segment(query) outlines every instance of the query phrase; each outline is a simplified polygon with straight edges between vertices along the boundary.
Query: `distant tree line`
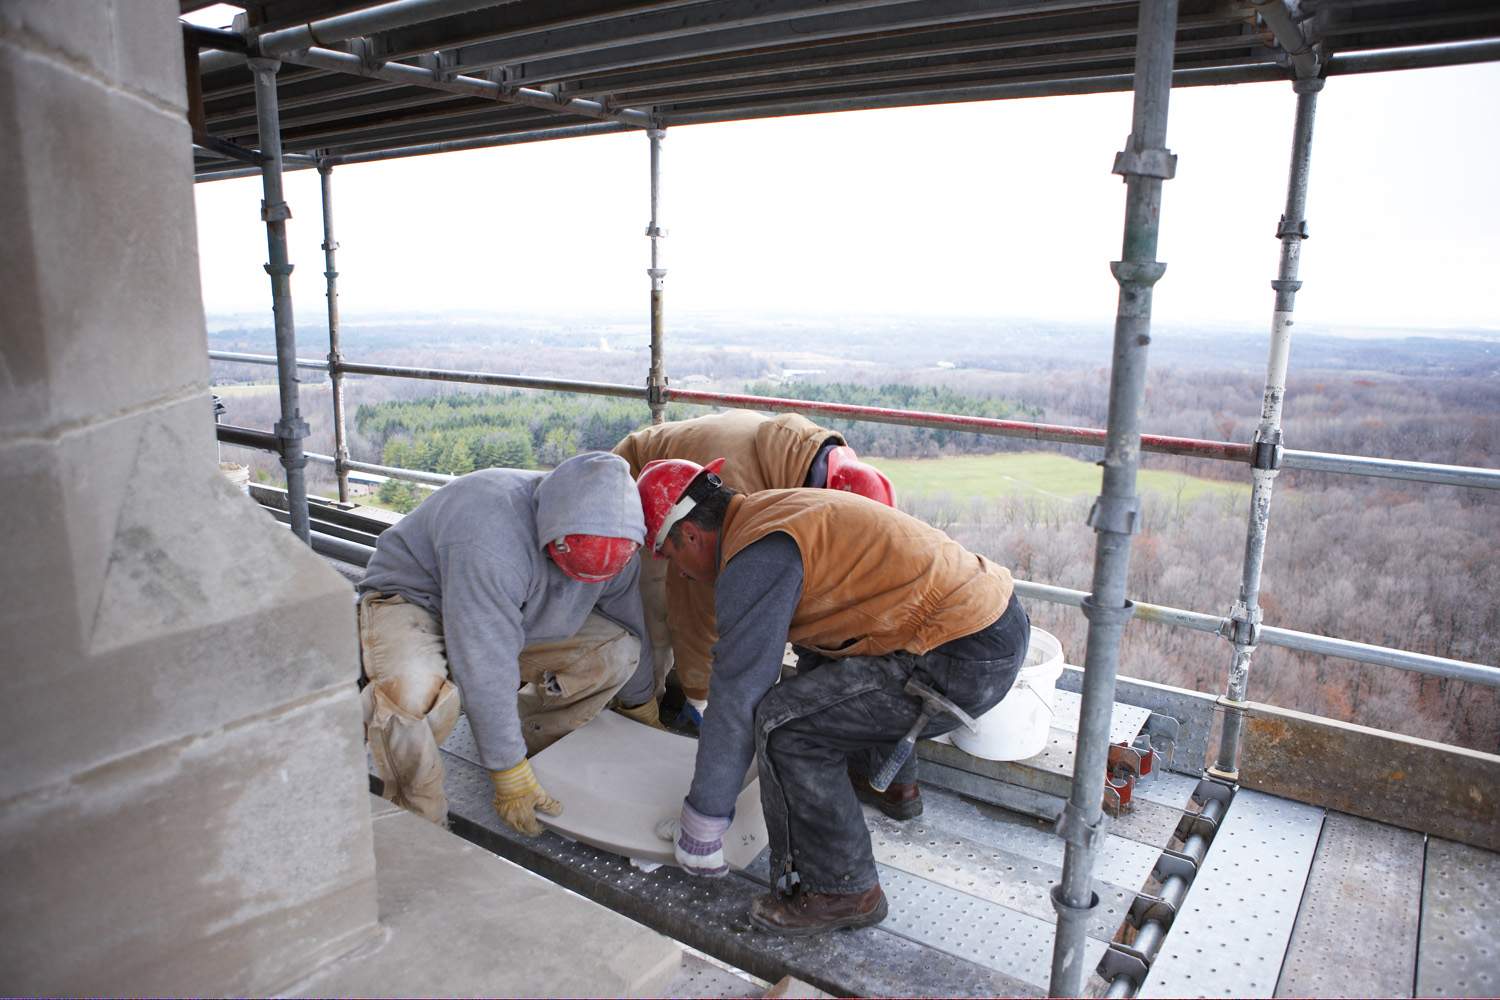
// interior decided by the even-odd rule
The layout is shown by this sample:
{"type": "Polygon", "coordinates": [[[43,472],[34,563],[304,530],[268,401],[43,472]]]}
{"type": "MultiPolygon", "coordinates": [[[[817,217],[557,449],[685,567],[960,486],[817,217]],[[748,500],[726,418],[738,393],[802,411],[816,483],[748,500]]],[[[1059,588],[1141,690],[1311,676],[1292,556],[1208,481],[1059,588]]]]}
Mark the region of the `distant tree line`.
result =
{"type": "MultiPolygon", "coordinates": [[[[550,468],[579,451],[612,449],[620,439],[649,423],[649,413],[639,402],[603,397],[522,392],[460,393],[359,405],[353,423],[358,435],[380,452],[382,465],[458,475],[484,468],[550,468]]],[[[836,383],[783,386],[753,384],[748,390],[759,395],[793,394],[793,398],[818,399],[864,405],[1010,418],[1023,411],[1002,399],[966,395],[938,387],[916,387],[892,384],[873,387],[836,383]]],[[[981,436],[938,429],[823,420],[818,421],[847,435],[863,451],[889,457],[918,457],[955,452],[994,450],[991,442],[981,436]]],[[[379,492],[381,502],[404,512],[414,506],[425,493],[404,483],[389,482],[379,492]]],[[[672,405],[667,419],[683,419],[703,411],[672,405]]]]}
{"type": "MultiPolygon", "coordinates": [[[[1041,421],[1043,414],[1041,407],[1025,405],[1001,394],[965,392],[943,385],[828,383],[796,382],[781,384],[758,382],[745,387],[748,394],[998,419],[1041,421]]],[[[919,458],[962,453],[990,453],[1021,448],[1003,438],[952,429],[908,426],[830,418],[818,415],[815,422],[843,434],[859,451],[888,458],[919,458]]]]}

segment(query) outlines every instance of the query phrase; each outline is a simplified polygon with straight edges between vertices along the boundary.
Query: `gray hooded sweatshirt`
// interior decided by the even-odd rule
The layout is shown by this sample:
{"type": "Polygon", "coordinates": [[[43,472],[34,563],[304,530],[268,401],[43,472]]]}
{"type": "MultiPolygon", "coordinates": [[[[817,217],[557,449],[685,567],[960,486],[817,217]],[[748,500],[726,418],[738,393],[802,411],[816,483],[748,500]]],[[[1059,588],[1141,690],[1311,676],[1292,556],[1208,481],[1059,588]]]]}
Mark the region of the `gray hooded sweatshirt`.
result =
{"type": "Polygon", "coordinates": [[[642,639],[639,668],[618,694],[625,705],[641,704],[654,694],[653,664],[638,591],[639,556],[607,583],[585,583],[568,578],[545,553],[544,545],[567,534],[590,534],[644,541],[644,524],[640,500],[627,463],[615,455],[595,452],[569,458],[549,473],[490,468],[463,476],[432,494],[398,523],[382,533],[359,590],[397,594],[435,614],[442,623],[448,661],[485,767],[496,771],[517,765],[526,755],[517,711],[518,655],[530,643],[563,640],[574,635],[594,610],[642,639]]]}

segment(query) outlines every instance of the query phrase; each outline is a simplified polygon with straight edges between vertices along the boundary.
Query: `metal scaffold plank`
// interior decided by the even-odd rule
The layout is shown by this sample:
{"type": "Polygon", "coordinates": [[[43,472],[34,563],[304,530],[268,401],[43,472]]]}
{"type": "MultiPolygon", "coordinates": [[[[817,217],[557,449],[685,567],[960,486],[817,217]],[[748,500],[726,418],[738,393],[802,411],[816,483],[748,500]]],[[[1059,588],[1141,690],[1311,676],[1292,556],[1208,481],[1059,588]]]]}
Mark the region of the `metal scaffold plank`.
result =
{"type": "MultiPolygon", "coordinates": [[[[1049,892],[1061,872],[1058,866],[1020,854],[989,847],[945,831],[895,822],[877,813],[866,812],[876,863],[962,894],[987,901],[1050,924],[1056,920],[1049,892]]],[[[1089,936],[1105,943],[1113,939],[1139,886],[1124,888],[1099,882],[1100,905],[1092,915],[1088,929],[1089,936]]],[[[1002,971],[1016,975],[1014,968],[1002,967],[1002,971]]]]}
{"type": "MultiPolygon", "coordinates": [[[[882,884],[891,904],[891,914],[881,926],[890,932],[980,966],[1003,968],[1007,974],[1033,988],[1024,995],[1045,996],[1050,969],[1050,947],[1053,935],[1053,924],[974,896],[949,891],[922,878],[888,868],[881,869],[882,884]]],[[[1106,942],[1089,937],[1084,944],[1089,967],[1096,965],[1107,947],[1106,942]]]]}
{"type": "MultiPolygon", "coordinates": [[[[1063,861],[1064,841],[1056,835],[1051,823],[963,797],[945,789],[927,786],[923,788],[924,813],[912,826],[913,834],[921,835],[930,830],[938,830],[1059,867],[1063,861]]],[[[1115,835],[1111,831],[1101,846],[1099,875],[1102,880],[1127,889],[1138,889],[1145,883],[1166,840],[1153,846],[1115,835]]],[[[1191,786],[1181,799],[1185,805],[1191,786]]]]}
{"type": "Polygon", "coordinates": [[[1277,997],[1411,997],[1416,963],[1424,846],[1422,834],[1334,812],[1325,821],[1276,992],[1277,997]]]}
{"type": "Polygon", "coordinates": [[[774,982],[789,974],[837,995],[1021,995],[1031,990],[1022,981],[995,969],[948,954],[882,926],[805,938],[791,938],[757,932],[746,919],[750,899],[766,891],[764,861],[721,879],[695,879],[668,865],[646,873],[621,857],[566,840],[549,831],[536,838],[518,835],[499,819],[492,806],[493,789],[487,772],[479,763],[467,719],[462,717],[443,749],[452,830],[464,838],[754,976],[774,982]]]}
{"type": "MultiPolygon", "coordinates": [[[[1113,707],[1109,739],[1110,743],[1131,742],[1135,740],[1151,713],[1149,709],[1117,703],[1113,707]]],[[[1081,694],[1057,689],[1053,695],[1053,720],[1052,725],[1054,729],[1076,734],[1081,710],[1081,694]]]]}
{"type": "Polygon", "coordinates": [[[1500,996],[1500,894],[1500,853],[1433,837],[1428,840],[1415,988],[1418,996],[1500,996]]]}
{"type": "Polygon", "coordinates": [[[1238,791],[1138,996],[1145,997],[1212,996],[1243,997],[1273,997],[1321,829],[1324,809],[1243,789],[1238,791]]]}

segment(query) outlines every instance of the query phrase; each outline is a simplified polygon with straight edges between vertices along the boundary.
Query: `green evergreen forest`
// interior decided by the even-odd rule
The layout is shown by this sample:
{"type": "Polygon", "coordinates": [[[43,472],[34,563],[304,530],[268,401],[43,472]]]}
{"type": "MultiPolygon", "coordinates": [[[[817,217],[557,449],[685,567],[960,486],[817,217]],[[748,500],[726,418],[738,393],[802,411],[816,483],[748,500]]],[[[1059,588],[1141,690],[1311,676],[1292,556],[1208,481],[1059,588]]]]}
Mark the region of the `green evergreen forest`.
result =
{"type": "MultiPolygon", "coordinates": [[[[517,391],[497,393],[454,393],[417,399],[359,406],[354,417],[357,430],[380,449],[382,465],[458,475],[489,467],[548,468],[581,451],[612,449],[622,438],[649,423],[649,411],[638,401],[590,396],[517,391]]],[[[1002,399],[965,395],[946,388],[890,384],[877,387],[842,383],[774,385],[757,382],[745,391],[761,395],[1002,418],[1041,419],[1040,408],[1020,406],[1002,399]]],[[[829,420],[818,422],[849,437],[864,453],[889,457],[933,457],[946,454],[1012,450],[1004,439],[950,430],[829,420]]],[[[404,513],[414,507],[427,492],[412,484],[393,480],[381,486],[379,501],[404,513]]],[[[704,412],[700,407],[669,405],[667,420],[686,419],[704,412]]]]}

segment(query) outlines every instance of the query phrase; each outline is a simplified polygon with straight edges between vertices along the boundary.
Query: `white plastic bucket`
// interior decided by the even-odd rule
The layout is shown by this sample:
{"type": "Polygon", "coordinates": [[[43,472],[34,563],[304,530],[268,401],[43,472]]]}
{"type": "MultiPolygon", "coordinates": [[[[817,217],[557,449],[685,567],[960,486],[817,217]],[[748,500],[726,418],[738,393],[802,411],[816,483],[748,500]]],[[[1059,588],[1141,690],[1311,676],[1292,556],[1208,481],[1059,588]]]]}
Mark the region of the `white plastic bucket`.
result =
{"type": "Polygon", "coordinates": [[[1027,657],[1011,689],[1001,702],[976,720],[979,730],[976,735],[963,726],[951,733],[952,743],[974,756],[1000,761],[1025,759],[1037,755],[1046,744],[1054,713],[1053,702],[1056,682],[1064,665],[1063,651],[1057,638],[1044,630],[1032,628],[1027,657]]]}

